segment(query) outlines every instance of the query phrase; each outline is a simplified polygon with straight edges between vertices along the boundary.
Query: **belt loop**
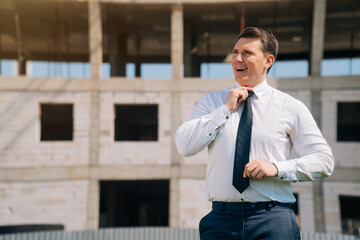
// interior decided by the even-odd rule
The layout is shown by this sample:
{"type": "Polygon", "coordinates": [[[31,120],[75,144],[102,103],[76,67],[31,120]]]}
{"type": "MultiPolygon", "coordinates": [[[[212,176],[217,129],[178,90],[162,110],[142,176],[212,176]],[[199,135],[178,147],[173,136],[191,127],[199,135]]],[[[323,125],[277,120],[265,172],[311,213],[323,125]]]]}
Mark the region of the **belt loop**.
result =
{"type": "Polygon", "coordinates": [[[267,204],[266,202],[266,211],[270,211],[270,209],[272,206],[272,204],[268,202],[267,204]]]}
{"type": "Polygon", "coordinates": [[[225,203],[223,202],[221,202],[221,211],[224,212],[225,210],[225,203]]]}

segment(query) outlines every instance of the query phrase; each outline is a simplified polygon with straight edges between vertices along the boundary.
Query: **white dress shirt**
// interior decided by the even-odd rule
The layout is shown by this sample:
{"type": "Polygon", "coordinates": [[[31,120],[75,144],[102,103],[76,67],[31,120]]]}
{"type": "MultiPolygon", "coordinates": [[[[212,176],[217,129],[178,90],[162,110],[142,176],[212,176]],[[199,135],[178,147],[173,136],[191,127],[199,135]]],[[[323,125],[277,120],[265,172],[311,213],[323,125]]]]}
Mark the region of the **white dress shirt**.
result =
{"type": "MultiPolygon", "coordinates": [[[[284,93],[269,86],[265,80],[253,88],[255,93],[250,99],[253,115],[253,122],[250,155],[249,161],[257,159],[274,163],[278,169],[278,177],[266,177],[262,179],[250,179],[250,186],[241,194],[232,185],[235,145],[238,126],[243,108],[243,102],[232,114],[224,104],[231,88],[207,94],[196,105],[191,117],[178,128],[175,139],[179,153],[185,156],[193,156],[208,146],[208,161],[205,190],[206,195],[210,201],[237,201],[252,202],[275,201],[290,203],[295,201],[292,191],[291,182],[302,181],[308,181],[329,176],[334,170],[334,161],[331,149],[324,139],[311,114],[303,103],[284,93]],[[292,147],[298,157],[291,158],[292,147]]],[[[238,83],[233,89],[239,87],[238,83]]]]}

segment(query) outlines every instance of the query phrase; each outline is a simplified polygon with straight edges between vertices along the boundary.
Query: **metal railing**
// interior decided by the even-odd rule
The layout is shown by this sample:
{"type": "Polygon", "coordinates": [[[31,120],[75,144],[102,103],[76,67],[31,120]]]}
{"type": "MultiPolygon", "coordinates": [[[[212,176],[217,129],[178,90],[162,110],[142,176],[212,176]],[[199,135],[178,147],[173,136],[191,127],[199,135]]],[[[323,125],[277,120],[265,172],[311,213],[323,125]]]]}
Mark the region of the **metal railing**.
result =
{"type": "MultiPolygon", "coordinates": [[[[130,228],[109,228],[96,230],[76,231],[48,231],[40,232],[18,233],[0,235],[0,240],[199,240],[199,234],[197,229],[187,229],[163,227],[134,227],[130,228]]],[[[302,232],[302,240],[359,240],[359,238],[355,236],[337,234],[321,233],[308,233],[302,232]]]]}

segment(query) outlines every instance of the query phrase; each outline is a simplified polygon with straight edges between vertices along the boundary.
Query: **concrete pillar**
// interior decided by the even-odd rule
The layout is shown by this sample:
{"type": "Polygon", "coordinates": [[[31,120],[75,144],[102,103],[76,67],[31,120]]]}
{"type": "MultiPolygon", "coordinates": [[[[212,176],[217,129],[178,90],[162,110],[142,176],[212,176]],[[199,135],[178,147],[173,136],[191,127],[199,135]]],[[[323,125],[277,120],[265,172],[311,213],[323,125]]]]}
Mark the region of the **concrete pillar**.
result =
{"type": "MultiPolygon", "coordinates": [[[[100,78],[101,71],[102,57],[102,39],[101,18],[101,14],[100,3],[96,0],[89,0],[89,41],[90,51],[91,77],[94,80],[100,78]]],[[[91,102],[90,117],[91,121],[90,123],[91,127],[90,138],[90,165],[96,165],[98,161],[99,142],[99,93],[96,89],[91,92],[91,102]]]]}
{"type": "MultiPolygon", "coordinates": [[[[89,35],[89,54],[91,69],[91,81],[97,81],[101,76],[101,67],[103,55],[102,42],[101,8],[100,3],[96,0],[89,0],[88,3],[89,35]]],[[[98,165],[99,153],[99,139],[100,134],[99,105],[99,93],[98,89],[90,91],[90,129],[89,152],[89,167],[98,165]]],[[[99,182],[90,178],[89,181],[88,197],[87,216],[87,229],[97,229],[99,224],[99,182]]]]}
{"type": "Polygon", "coordinates": [[[326,0],[314,0],[313,20],[311,46],[311,57],[309,67],[310,65],[310,75],[313,81],[312,86],[313,86],[312,101],[312,105],[311,107],[312,113],[319,127],[321,128],[321,105],[320,96],[321,92],[319,92],[317,83],[317,79],[321,74],[321,63],[323,58],[324,44],[325,27],[326,13],[326,0]]]}
{"type": "MultiPolygon", "coordinates": [[[[172,75],[173,80],[179,80],[183,78],[182,70],[183,66],[184,47],[183,38],[184,40],[183,21],[183,6],[180,4],[173,4],[171,11],[171,51],[172,75]]],[[[178,174],[179,168],[179,155],[177,152],[176,147],[174,143],[172,143],[172,169],[173,173],[171,177],[170,184],[170,204],[169,223],[170,227],[179,227],[179,178],[178,174]]],[[[172,136],[175,136],[176,129],[179,125],[180,117],[180,112],[178,107],[174,107],[176,108],[172,108],[172,136]]],[[[173,106],[180,106],[180,95],[176,93],[172,95],[173,106]]]]}
{"type": "Polygon", "coordinates": [[[115,30],[115,34],[110,35],[110,45],[109,54],[111,70],[111,76],[126,76],[126,72],[127,52],[127,36],[124,34],[117,34],[115,30]]]}
{"type": "MultiPolygon", "coordinates": [[[[110,72],[110,76],[119,76],[118,61],[118,57],[117,53],[118,53],[117,35],[115,34],[111,34],[109,37],[109,54],[110,72]]],[[[113,32],[113,31],[114,30],[110,31],[113,32]]]]}
{"type": "Polygon", "coordinates": [[[188,23],[184,24],[184,76],[187,77],[191,77],[192,75],[192,56],[191,51],[193,47],[192,40],[192,32],[191,23],[188,23]]]}
{"type": "Polygon", "coordinates": [[[18,60],[18,74],[21,75],[26,75],[26,61],[24,57],[22,55],[18,60]]]}
{"type": "MultiPolygon", "coordinates": [[[[3,72],[2,69],[1,65],[2,55],[2,45],[1,36],[0,39],[0,76],[1,76],[3,72]]],[[[0,33],[2,29],[0,27],[0,33]]]]}
{"type": "Polygon", "coordinates": [[[100,78],[101,74],[101,67],[103,55],[102,41],[102,37],[101,14],[101,10],[100,3],[96,0],[88,0],[88,8],[89,30],[89,54],[91,69],[91,78],[100,78]]]}
{"type": "MultiPolygon", "coordinates": [[[[179,216],[180,207],[179,206],[179,195],[180,197],[179,188],[179,173],[181,165],[181,157],[177,150],[176,146],[175,141],[171,141],[171,160],[172,172],[170,182],[170,195],[169,218],[169,227],[180,227],[179,216]]],[[[181,93],[172,93],[172,102],[171,106],[176,106],[172,108],[171,115],[171,136],[175,136],[176,131],[178,127],[181,123],[181,111],[179,110],[181,107],[181,93]]]]}
{"type": "MultiPolygon", "coordinates": [[[[98,166],[99,157],[100,135],[100,99],[98,90],[93,90],[90,94],[90,129],[89,152],[89,164],[90,170],[93,165],[94,167],[98,166]]],[[[98,229],[99,223],[99,182],[95,179],[90,176],[89,183],[88,197],[87,220],[87,229],[98,229]]]]}
{"type": "Polygon", "coordinates": [[[14,15],[14,19],[16,34],[17,56],[18,54],[18,74],[21,75],[26,75],[26,61],[24,57],[22,39],[22,33],[21,28],[20,19],[18,11],[15,11],[14,15]]]}
{"type": "Polygon", "coordinates": [[[137,53],[136,54],[135,71],[135,77],[141,77],[141,39],[137,39],[136,44],[137,53]]]}
{"type": "Polygon", "coordinates": [[[196,47],[197,49],[196,42],[196,36],[192,31],[191,25],[192,24],[188,23],[184,25],[184,76],[187,77],[200,77],[200,71],[201,73],[200,65],[197,60],[196,57],[196,47]]]}
{"type": "Polygon", "coordinates": [[[183,38],[184,33],[183,28],[183,6],[180,4],[173,4],[172,6],[171,21],[171,58],[173,79],[176,80],[182,79],[183,75],[183,70],[182,72],[183,64],[183,59],[184,45],[183,41],[184,37],[183,38]]]}
{"type": "Polygon", "coordinates": [[[100,109],[99,91],[95,90],[90,92],[90,100],[91,104],[90,109],[90,134],[89,155],[89,164],[90,166],[94,166],[98,165],[99,154],[99,150],[100,128],[100,121],[99,117],[100,109]]]}
{"type": "Polygon", "coordinates": [[[137,61],[135,64],[135,77],[141,77],[141,65],[140,61],[137,61]]]}
{"type": "Polygon", "coordinates": [[[88,200],[87,213],[87,229],[98,229],[99,223],[99,201],[100,203],[99,196],[100,196],[99,183],[97,180],[90,180],[89,182],[88,191],[88,195],[87,202],[88,200]]]}
{"type": "Polygon", "coordinates": [[[310,72],[310,75],[315,76],[320,76],[321,72],[321,62],[323,57],[324,43],[325,28],[326,12],[326,0],[315,0],[314,3],[313,16],[313,20],[311,46],[310,72]]]}
{"type": "Polygon", "coordinates": [[[126,72],[127,54],[127,35],[125,34],[119,34],[118,37],[118,62],[119,76],[126,76],[126,72]]]}
{"type": "Polygon", "coordinates": [[[179,227],[179,179],[173,176],[171,180],[170,181],[170,195],[169,218],[169,226],[172,227],[179,227]]]}
{"type": "Polygon", "coordinates": [[[324,232],[326,231],[325,224],[324,202],[323,185],[323,180],[317,180],[313,182],[313,194],[314,204],[315,228],[316,232],[324,232]]]}
{"type": "MultiPolygon", "coordinates": [[[[326,0],[315,0],[314,3],[313,18],[311,50],[310,69],[310,75],[312,79],[311,110],[315,120],[321,130],[321,114],[322,110],[321,97],[321,92],[318,87],[317,81],[321,74],[321,62],[323,58],[324,44],[325,27],[326,13],[326,0]]],[[[314,209],[315,223],[315,230],[318,232],[325,232],[325,216],[324,211],[323,180],[318,180],[313,182],[314,209]]]]}

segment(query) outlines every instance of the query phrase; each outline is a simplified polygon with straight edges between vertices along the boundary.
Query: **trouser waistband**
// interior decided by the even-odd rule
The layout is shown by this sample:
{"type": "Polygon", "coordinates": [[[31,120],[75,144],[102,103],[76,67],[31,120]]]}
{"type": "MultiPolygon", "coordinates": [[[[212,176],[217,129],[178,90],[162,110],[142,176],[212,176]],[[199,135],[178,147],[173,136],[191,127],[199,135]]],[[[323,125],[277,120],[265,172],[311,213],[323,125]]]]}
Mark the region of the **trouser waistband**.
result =
{"type": "Polygon", "coordinates": [[[253,203],[251,202],[225,202],[216,201],[212,202],[212,209],[217,210],[223,210],[221,211],[228,210],[233,210],[252,209],[264,209],[271,208],[277,206],[281,206],[285,207],[292,208],[293,203],[281,203],[276,201],[260,202],[253,203]]]}

